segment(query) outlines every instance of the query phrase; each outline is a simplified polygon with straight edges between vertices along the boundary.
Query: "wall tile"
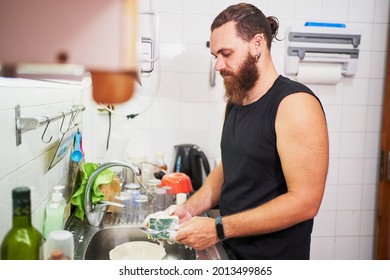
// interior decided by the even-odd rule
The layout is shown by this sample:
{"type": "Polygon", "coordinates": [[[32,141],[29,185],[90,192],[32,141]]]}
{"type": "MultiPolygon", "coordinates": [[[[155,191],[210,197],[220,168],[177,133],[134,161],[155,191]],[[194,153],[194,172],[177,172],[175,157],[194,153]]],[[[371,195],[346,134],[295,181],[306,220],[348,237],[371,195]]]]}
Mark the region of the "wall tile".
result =
{"type": "MultiPolygon", "coordinates": [[[[376,67],[376,65],[372,63],[372,57],[371,59],[372,54],[371,52],[360,50],[359,53],[359,59],[356,71],[356,73],[353,77],[356,78],[375,78],[371,73],[371,71],[373,71],[372,67],[376,67]],[[369,67],[366,66],[370,65],[369,66],[369,67]]],[[[351,77],[348,79],[352,79],[353,78],[351,77]]]]}
{"type": "Polygon", "coordinates": [[[368,98],[368,105],[372,105],[383,106],[384,92],[385,81],[382,79],[370,79],[369,93],[368,98]]]}
{"type": "Polygon", "coordinates": [[[163,102],[165,101],[154,102],[152,113],[152,128],[163,128],[167,131],[171,131],[179,128],[181,124],[182,118],[182,108],[177,101],[163,102]]]}
{"type": "MultiPolygon", "coordinates": [[[[377,184],[375,181],[375,184],[369,185],[363,185],[362,202],[361,210],[375,210],[376,208],[376,204],[377,198],[376,200],[377,194],[377,184]]],[[[370,233],[373,234],[373,233],[374,232],[370,233]]]]}
{"type": "Polygon", "coordinates": [[[375,5],[375,1],[363,1],[358,4],[354,1],[350,1],[349,3],[349,7],[348,20],[352,22],[363,22],[365,23],[374,21],[375,5]]]}
{"type": "Polygon", "coordinates": [[[183,73],[182,77],[182,81],[183,87],[182,96],[181,100],[185,102],[209,102],[210,98],[209,85],[209,75],[201,73],[183,73]]]}
{"type": "Polygon", "coordinates": [[[368,158],[377,160],[380,156],[381,132],[367,132],[366,135],[365,145],[364,152],[365,158],[368,158]]]}
{"type": "Polygon", "coordinates": [[[366,130],[369,132],[381,132],[382,128],[382,120],[383,116],[382,112],[383,108],[382,106],[368,106],[367,111],[367,125],[366,130]]]}
{"type": "Polygon", "coordinates": [[[18,104],[17,101],[17,94],[15,90],[11,88],[2,86],[3,79],[6,79],[4,78],[0,78],[0,97],[2,101],[0,105],[0,110],[5,109],[13,108],[18,104]]]}
{"type": "Polygon", "coordinates": [[[389,21],[389,17],[390,5],[389,1],[385,0],[376,0],[375,3],[375,9],[374,20],[375,22],[384,23],[388,23],[389,21]]]}
{"type": "Polygon", "coordinates": [[[327,179],[326,183],[326,187],[329,185],[338,185],[339,177],[339,161],[341,161],[337,158],[330,158],[329,163],[327,179]]]}
{"type": "Polygon", "coordinates": [[[214,160],[214,167],[215,167],[219,164],[221,160],[220,141],[222,132],[222,128],[219,129],[211,130],[208,137],[208,141],[205,147],[208,147],[208,154],[210,162],[210,168],[213,164],[212,160],[213,162],[214,160]]]}
{"type": "Polygon", "coordinates": [[[17,151],[15,131],[15,112],[13,108],[8,110],[0,110],[0,118],[1,122],[0,131],[1,138],[0,139],[0,179],[4,177],[9,174],[17,168],[17,157],[15,156],[17,151]]]}
{"type": "Polygon", "coordinates": [[[328,182],[328,179],[325,187],[324,194],[321,205],[320,209],[321,213],[323,211],[336,211],[337,209],[337,201],[338,189],[338,185],[333,185],[328,182]]]}
{"type": "Polygon", "coordinates": [[[226,105],[223,103],[210,103],[209,106],[210,112],[209,125],[210,129],[215,130],[220,130],[222,129],[225,115],[225,109],[226,105]]]}
{"type": "Polygon", "coordinates": [[[342,119],[342,124],[341,129],[344,131],[350,131],[361,132],[365,131],[366,127],[367,108],[364,106],[343,106],[342,119]]]}
{"type": "Polygon", "coordinates": [[[322,11],[323,20],[327,21],[336,22],[340,22],[345,23],[347,17],[348,19],[348,15],[349,1],[347,0],[327,0],[322,2],[323,8],[323,13],[322,11]]]}
{"type": "Polygon", "coordinates": [[[311,21],[320,21],[322,18],[322,0],[296,0],[295,18],[300,19],[311,21]]]}
{"type": "Polygon", "coordinates": [[[352,83],[344,85],[343,100],[343,104],[348,105],[363,105],[367,104],[368,97],[369,91],[369,79],[354,79],[352,83]]]}
{"type": "Polygon", "coordinates": [[[371,59],[370,70],[370,78],[376,78],[381,79],[385,78],[385,76],[386,70],[385,72],[386,66],[386,53],[384,52],[372,52],[371,59]]]}
{"type": "Polygon", "coordinates": [[[338,191],[337,204],[337,210],[341,211],[348,210],[359,210],[361,206],[362,194],[362,185],[339,185],[338,191]]]}
{"type": "Polygon", "coordinates": [[[9,175],[5,177],[0,179],[0,196],[1,200],[0,207],[0,211],[2,212],[2,216],[1,221],[2,225],[0,228],[0,240],[3,240],[4,235],[11,229],[12,225],[12,189],[18,186],[16,173],[14,172],[9,175]]]}
{"type": "Polygon", "coordinates": [[[327,123],[328,129],[328,131],[332,132],[336,131],[336,132],[341,130],[342,124],[343,107],[339,105],[325,105],[323,106],[326,116],[327,123]]]}
{"type": "Polygon", "coordinates": [[[175,100],[179,100],[181,96],[182,86],[182,74],[177,73],[163,72],[159,75],[161,75],[159,83],[158,92],[156,96],[153,98],[166,99],[175,100]]]}
{"type": "Polygon", "coordinates": [[[183,42],[184,44],[188,43],[193,44],[193,43],[197,44],[201,44],[205,45],[208,40],[209,42],[210,36],[210,28],[213,18],[208,15],[192,15],[190,14],[183,17],[183,42]]]}
{"type": "Polygon", "coordinates": [[[360,234],[363,236],[373,236],[373,232],[375,231],[375,226],[376,212],[374,211],[362,211],[361,214],[361,223],[360,234]]]}
{"type": "Polygon", "coordinates": [[[337,212],[336,223],[336,236],[358,236],[360,231],[360,211],[339,211],[337,212]]]}
{"type": "Polygon", "coordinates": [[[182,103],[181,120],[181,129],[186,130],[208,130],[209,126],[209,105],[200,103],[182,103]]]}
{"type": "Polygon", "coordinates": [[[312,240],[311,244],[311,248],[310,259],[315,260],[330,260],[334,259],[334,255],[335,239],[334,237],[313,237],[312,240]]]}
{"type": "Polygon", "coordinates": [[[167,0],[163,1],[157,0],[151,0],[150,5],[152,10],[160,13],[163,12],[175,13],[179,13],[182,11],[183,1],[181,0],[167,0]]]}
{"type": "Polygon", "coordinates": [[[336,237],[335,242],[335,254],[334,259],[337,260],[357,260],[358,258],[359,244],[359,238],[357,237],[336,237]]]}
{"type": "Polygon", "coordinates": [[[362,184],[363,177],[364,165],[363,161],[354,159],[340,159],[339,174],[339,184],[362,184]]]}
{"type": "Polygon", "coordinates": [[[359,252],[358,256],[359,260],[372,260],[374,256],[374,252],[373,247],[374,249],[374,244],[375,238],[372,236],[361,236],[359,242],[359,252]]]}
{"type": "Polygon", "coordinates": [[[340,157],[345,158],[363,158],[364,154],[365,140],[365,133],[361,132],[356,133],[354,132],[344,132],[346,133],[341,133],[341,138],[340,157]]]}
{"type": "Polygon", "coordinates": [[[159,64],[161,68],[161,71],[174,72],[181,72],[182,68],[181,69],[182,61],[182,54],[184,50],[184,47],[179,43],[161,43],[159,47],[160,55],[160,59],[159,64]]]}
{"type": "Polygon", "coordinates": [[[166,13],[161,13],[159,14],[160,20],[160,42],[163,43],[175,43],[177,44],[182,42],[182,35],[183,29],[182,24],[177,24],[178,22],[182,22],[182,15],[178,14],[166,13]]]}
{"type": "Polygon", "coordinates": [[[183,53],[182,63],[182,70],[187,73],[200,73],[209,74],[210,68],[210,60],[211,58],[210,49],[206,47],[205,43],[203,44],[187,44],[187,45],[183,53]]]}
{"type": "Polygon", "coordinates": [[[269,2],[268,14],[270,15],[274,15],[280,20],[290,19],[294,19],[296,5],[295,1],[275,0],[269,2]]]}
{"type": "Polygon", "coordinates": [[[339,83],[335,85],[318,85],[316,89],[312,88],[313,91],[314,89],[314,92],[320,99],[323,105],[341,105],[343,100],[344,94],[344,83],[339,83]]]}
{"type": "Polygon", "coordinates": [[[315,217],[313,231],[313,236],[318,237],[324,237],[333,236],[335,235],[336,225],[336,212],[334,211],[322,211],[315,217]]]}
{"type": "Polygon", "coordinates": [[[193,14],[210,15],[212,11],[212,1],[208,0],[199,0],[195,1],[182,1],[183,9],[183,13],[188,14],[193,14]]]}
{"type": "Polygon", "coordinates": [[[373,29],[373,38],[371,44],[372,42],[372,50],[375,51],[386,51],[388,47],[388,28],[389,30],[388,24],[374,24],[373,29]]]}
{"type": "Polygon", "coordinates": [[[371,159],[365,159],[364,162],[364,168],[363,183],[366,184],[375,184],[378,182],[379,178],[379,171],[380,159],[378,158],[375,158],[371,159]]]}

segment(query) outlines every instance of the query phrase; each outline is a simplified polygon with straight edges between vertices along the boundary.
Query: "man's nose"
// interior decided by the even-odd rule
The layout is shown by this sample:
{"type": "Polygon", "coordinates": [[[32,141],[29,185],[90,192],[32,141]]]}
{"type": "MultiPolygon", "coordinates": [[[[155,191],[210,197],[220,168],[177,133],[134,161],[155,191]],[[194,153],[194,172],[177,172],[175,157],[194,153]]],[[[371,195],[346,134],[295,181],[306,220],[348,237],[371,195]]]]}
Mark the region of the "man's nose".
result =
{"type": "Polygon", "coordinates": [[[216,71],[220,71],[224,69],[226,66],[226,65],[223,60],[224,59],[217,58],[215,62],[215,69],[216,71]]]}

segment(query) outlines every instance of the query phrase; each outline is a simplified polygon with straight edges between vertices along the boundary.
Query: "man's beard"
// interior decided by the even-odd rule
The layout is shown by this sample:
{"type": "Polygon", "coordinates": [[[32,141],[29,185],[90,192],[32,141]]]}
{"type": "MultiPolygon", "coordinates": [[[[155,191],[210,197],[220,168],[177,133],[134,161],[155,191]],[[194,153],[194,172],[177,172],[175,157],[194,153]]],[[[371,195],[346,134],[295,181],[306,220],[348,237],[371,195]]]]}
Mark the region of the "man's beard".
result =
{"type": "Polygon", "coordinates": [[[221,70],[220,73],[224,78],[225,92],[225,100],[229,103],[237,104],[241,105],[249,90],[253,88],[259,77],[259,73],[256,64],[256,59],[248,53],[247,57],[243,63],[240,67],[238,72],[239,73],[235,74],[231,71],[227,70],[221,70]]]}

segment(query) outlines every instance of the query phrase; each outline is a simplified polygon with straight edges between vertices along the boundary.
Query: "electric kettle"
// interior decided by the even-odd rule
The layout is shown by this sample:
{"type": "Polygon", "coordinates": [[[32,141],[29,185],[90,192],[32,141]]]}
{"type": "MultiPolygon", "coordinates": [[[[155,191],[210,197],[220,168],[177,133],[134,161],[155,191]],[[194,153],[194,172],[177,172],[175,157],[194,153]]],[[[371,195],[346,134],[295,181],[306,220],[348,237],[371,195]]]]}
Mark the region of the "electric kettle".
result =
{"type": "Polygon", "coordinates": [[[202,185],[205,178],[210,172],[210,167],[209,162],[206,156],[202,150],[196,145],[192,144],[182,144],[174,146],[174,157],[173,155],[174,162],[172,166],[173,172],[179,172],[187,174],[190,178],[194,191],[198,190],[202,185]]]}

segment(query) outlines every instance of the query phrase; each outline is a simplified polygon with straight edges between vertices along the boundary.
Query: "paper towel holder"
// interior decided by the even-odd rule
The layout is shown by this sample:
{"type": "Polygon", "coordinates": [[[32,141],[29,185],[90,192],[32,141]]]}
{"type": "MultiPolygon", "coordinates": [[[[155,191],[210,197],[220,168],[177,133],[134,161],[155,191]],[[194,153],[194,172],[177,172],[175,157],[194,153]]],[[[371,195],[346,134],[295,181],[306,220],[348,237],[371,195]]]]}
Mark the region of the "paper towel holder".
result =
{"type": "Polygon", "coordinates": [[[286,30],[285,71],[286,75],[298,75],[299,64],[308,62],[317,63],[330,63],[341,64],[341,74],[344,76],[351,76],[355,75],[357,67],[359,55],[359,47],[361,39],[361,32],[347,28],[343,25],[332,25],[328,23],[322,23],[310,24],[306,23],[305,26],[294,27],[290,27],[286,30]]]}

